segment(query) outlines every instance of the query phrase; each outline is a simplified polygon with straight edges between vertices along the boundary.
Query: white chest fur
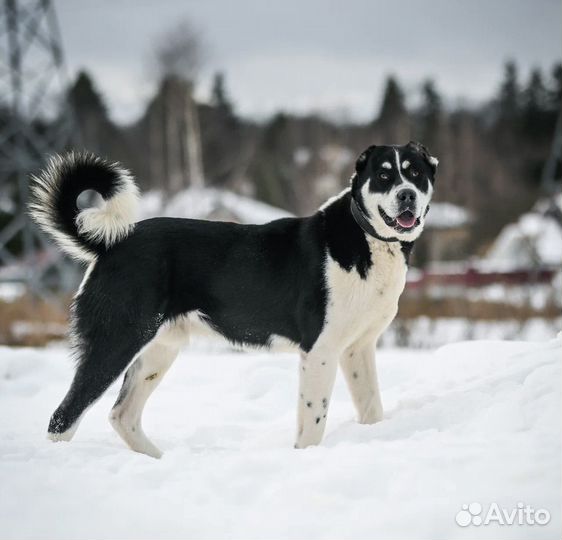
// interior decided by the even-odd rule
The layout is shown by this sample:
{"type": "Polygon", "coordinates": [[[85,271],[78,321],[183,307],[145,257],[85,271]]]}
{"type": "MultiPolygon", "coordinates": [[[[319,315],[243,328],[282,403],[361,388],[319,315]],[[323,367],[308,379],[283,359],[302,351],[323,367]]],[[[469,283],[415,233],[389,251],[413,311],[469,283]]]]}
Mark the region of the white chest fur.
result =
{"type": "Polygon", "coordinates": [[[354,268],[349,273],[327,254],[326,276],[328,288],[328,303],[325,328],[320,338],[325,337],[336,346],[345,348],[358,341],[367,340],[376,340],[395,317],[398,307],[398,300],[404,288],[407,268],[399,243],[387,243],[370,238],[369,245],[371,252],[372,265],[366,279],[362,279],[354,268]]]}

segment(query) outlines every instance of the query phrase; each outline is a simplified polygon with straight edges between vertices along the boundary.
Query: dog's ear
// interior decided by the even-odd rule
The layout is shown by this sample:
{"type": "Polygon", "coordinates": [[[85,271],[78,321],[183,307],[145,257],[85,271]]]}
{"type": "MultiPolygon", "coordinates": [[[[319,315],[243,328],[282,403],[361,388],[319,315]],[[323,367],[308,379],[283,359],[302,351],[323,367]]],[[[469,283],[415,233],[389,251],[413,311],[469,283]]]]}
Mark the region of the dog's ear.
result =
{"type": "Polygon", "coordinates": [[[432,170],[433,174],[435,174],[439,163],[438,159],[430,154],[429,150],[422,144],[418,142],[414,141],[410,141],[407,146],[420,154],[426,161],[430,166],[432,170]]]}
{"type": "Polygon", "coordinates": [[[355,167],[357,173],[361,173],[364,170],[370,156],[376,147],[376,145],[371,145],[365,150],[361,153],[356,162],[355,167]]]}

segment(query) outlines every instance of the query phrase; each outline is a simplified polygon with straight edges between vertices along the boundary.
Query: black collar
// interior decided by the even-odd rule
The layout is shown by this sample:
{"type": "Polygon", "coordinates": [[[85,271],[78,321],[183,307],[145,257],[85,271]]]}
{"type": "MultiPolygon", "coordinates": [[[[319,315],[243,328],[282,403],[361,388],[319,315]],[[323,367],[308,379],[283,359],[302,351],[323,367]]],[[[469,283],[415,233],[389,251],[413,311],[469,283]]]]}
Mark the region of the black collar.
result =
{"type": "Polygon", "coordinates": [[[351,212],[356,222],[361,228],[364,232],[373,237],[381,241],[388,242],[399,242],[400,240],[395,237],[386,238],[379,235],[370,223],[364,213],[359,207],[353,196],[351,198],[351,212]]]}

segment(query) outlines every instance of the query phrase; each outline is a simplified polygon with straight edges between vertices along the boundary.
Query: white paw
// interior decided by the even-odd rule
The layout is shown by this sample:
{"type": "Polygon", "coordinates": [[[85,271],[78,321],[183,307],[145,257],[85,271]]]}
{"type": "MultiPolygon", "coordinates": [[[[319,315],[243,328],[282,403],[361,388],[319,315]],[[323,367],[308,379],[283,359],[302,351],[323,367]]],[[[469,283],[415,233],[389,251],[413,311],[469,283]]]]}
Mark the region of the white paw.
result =
{"type": "Polygon", "coordinates": [[[378,406],[372,406],[361,414],[358,419],[358,423],[363,424],[374,424],[383,420],[383,411],[382,407],[378,406]]]}
{"type": "Polygon", "coordinates": [[[62,433],[50,432],[47,433],[47,438],[54,442],[62,442],[60,441],[68,442],[72,439],[76,431],[77,427],[77,422],[75,425],[69,429],[62,433]]]}

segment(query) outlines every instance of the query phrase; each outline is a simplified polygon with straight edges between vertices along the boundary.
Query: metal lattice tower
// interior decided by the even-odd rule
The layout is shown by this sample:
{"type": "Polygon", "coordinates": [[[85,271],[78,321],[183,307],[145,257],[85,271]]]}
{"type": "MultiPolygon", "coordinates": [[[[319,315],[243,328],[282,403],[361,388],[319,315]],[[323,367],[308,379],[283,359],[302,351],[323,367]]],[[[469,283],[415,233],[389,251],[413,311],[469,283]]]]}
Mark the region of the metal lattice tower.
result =
{"type": "Polygon", "coordinates": [[[66,79],[60,36],[53,3],[49,0],[0,0],[0,63],[0,217],[0,281],[23,282],[31,292],[45,297],[51,289],[66,289],[73,284],[75,270],[51,248],[37,228],[31,223],[26,214],[29,185],[29,174],[41,168],[50,154],[61,151],[70,144],[72,132],[69,107],[61,108],[66,79]]]}

